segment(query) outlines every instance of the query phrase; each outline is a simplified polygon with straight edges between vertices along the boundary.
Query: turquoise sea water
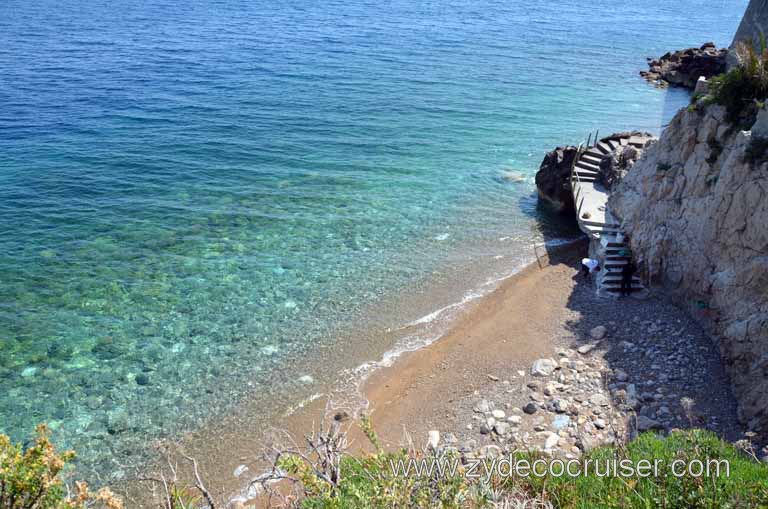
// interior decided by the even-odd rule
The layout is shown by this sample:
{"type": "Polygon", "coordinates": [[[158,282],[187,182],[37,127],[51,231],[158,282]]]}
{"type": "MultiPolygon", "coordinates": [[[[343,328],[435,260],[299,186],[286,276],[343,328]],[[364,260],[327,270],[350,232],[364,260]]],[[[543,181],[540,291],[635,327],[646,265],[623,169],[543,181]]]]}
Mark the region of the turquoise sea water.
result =
{"type": "MultiPolygon", "coordinates": [[[[299,376],[290,363],[322,343],[334,346],[336,330],[374,310],[376,303],[425,286],[431,277],[455,278],[457,286],[472,286],[461,268],[503,256],[510,269],[529,257],[532,231],[544,229],[547,238],[572,235],[537,208],[532,177],[545,151],[559,144],[577,143],[591,130],[643,129],[656,132],[688,98],[686,92],[656,90],[636,76],[648,57],[711,40],[728,45],[747,0],[650,0],[645,2],[477,1],[277,1],[106,2],[5,0],[0,6],[0,431],[22,440],[40,420],[50,422],[60,443],[77,448],[84,466],[105,471],[105,456],[125,454],[140,442],[190,429],[253,392],[279,394],[299,376]]],[[[394,324],[407,318],[396,314],[383,321],[394,324]]]]}

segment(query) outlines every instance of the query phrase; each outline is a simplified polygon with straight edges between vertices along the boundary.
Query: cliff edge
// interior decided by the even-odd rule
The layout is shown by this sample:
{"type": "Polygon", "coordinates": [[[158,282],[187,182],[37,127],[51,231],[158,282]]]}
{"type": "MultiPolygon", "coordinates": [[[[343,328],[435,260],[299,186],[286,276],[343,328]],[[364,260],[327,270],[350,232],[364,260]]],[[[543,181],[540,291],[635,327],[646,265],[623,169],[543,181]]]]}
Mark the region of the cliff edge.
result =
{"type": "Polygon", "coordinates": [[[721,106],[701,102],[678,113],[657,142],[650,146],[609,198],[608,207],[621,221],[641,266],[656,282],[670,291],[712,331],[730,373],[735,395],[739,402],[739,418],[755,431],[768,432],[768,161],[766,157],[768,112],[762,110],[750,131],[741,131],[726,120],[726,110],[721,106]]]}

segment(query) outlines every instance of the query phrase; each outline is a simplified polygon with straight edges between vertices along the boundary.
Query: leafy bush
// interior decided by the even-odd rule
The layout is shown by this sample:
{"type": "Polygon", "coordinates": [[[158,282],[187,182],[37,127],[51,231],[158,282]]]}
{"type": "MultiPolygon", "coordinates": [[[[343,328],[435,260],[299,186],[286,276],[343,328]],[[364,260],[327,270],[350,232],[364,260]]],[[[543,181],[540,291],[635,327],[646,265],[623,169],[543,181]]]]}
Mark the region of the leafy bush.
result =
{"type": "MultiPolygon", "coordinates": [[[[340,466],[343,473],[337,484],[325,482],[306,459],[296,455],[283,457],[280,465],[303,485],[304,497],[296,501],[296,506],[315,509],[378,508],[411,508],[547,507],[569,509],[611,508],[617,509],[661,507],[687,509],[712,509],[724,507],[765,507],[768,502],[768,467],[732,445],[722,441],[710,432],[699,430],[675,431],[665,438],[647,432],[625,446],[604,447],[593,450],[582,458],[581,463],[627,459],[637,465],[640,460],[661,461],[660,476],[608,477],[595,475],[594,471],[577,477],[545,475],[514,476],[468,479],[464,467],[460,465],[453,474],[435,470],[407,475],[393,474],[392,463],[435,459],[434,453],[403,450],[392,452],[378,451],[361,457],[344,456],[340,466]],[[698,476],[684,470],[680,477],[669,475],[670,467],[677,459],[684,465],[696,460],[712,467],[710,473],[715,474],[715,463],[706,463],[711,460],[728,462],[728,472],[723,463],[719,463],[720,475],[698,476]]],[[[534,453],[516,453],[516,459],[525,459],[530,463],[544,457],[534,453]]]]}
{"type": "Polygon", "coordinates": [[[662,461],[662,469],[667,469],[676,459],[688,463],[692,461],[726,460],[729,464],[728,476],[723,466],[719,476],[696,476],[686,472],[680,477],[665,475],[635,478],[583,476],[575,478],[550,476],[542,479],[531,477],[526,482],[530,490],[547,494],[549,500],[555,508],[639,508],[658,507],[694,509],[738,508],[765,507],[768,502],[768,467],[742,451],[719,439],[710,432],[702,430],[675,431],[665,438],[649,433],[644,434],[624,447],[607,447],[596,449],[587,456],[592,460],[628,459],[637,464],[639,460],[662,461]]]}
{"type": "Polygon", "coordinates": [[[734,124],[743,124],[747,127],[753,123],[759,103],[763,102],[768,96],[768,49],[766,43],[765,36],[761,33],[759,50],[755,49],[751,41],[740,43],[736,50],[739,60],[739,64],[726,73],[714,78],[710,81],[710,94],[715,102],[726,107],[727,120],[734,124]]]}
{"type": "Polygon", "coordinates": [[[50,441],[48,429],[44,424],[37,427],[37,435],[32,445],[25,449],[20,445],[13,445],[8,436],[0,434],[0,506],[4,509],[82,509],[96,505],[113,509],[122,509],[122,504],[107,488],[94,493],[90,493],[87,484],[80,482],[75,483],[74,494],[69,494],[60,476],[67,463],[71,462],[75,456],[74,452],[68,451],[58,454],[50,441]]]}

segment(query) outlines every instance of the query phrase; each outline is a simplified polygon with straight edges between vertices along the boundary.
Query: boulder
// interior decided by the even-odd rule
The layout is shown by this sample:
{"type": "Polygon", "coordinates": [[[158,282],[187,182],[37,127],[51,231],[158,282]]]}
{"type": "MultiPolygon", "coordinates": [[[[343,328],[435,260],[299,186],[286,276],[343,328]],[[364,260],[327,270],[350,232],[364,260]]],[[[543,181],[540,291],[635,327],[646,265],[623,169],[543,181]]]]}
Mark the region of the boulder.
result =
{"type": "Polygon", "coordinates": [[[577,151],[577,147],[571,146],[558,147],[546,154],[535,177],[539,197],[552,205],[559,212],[566,215],[575,214],[575,209],[570,180],[570,174],[577,151]]]}
{"type": "Polygon", "coordinates": [[[616,149],[610,156],[604,158],[599,165],[599,171],[597,177],[597,181],[603,185],[606,189],[611,190],[621,181],[634,164],[640,157],[643,151],[632,146],[625,146],[616,149]]]}

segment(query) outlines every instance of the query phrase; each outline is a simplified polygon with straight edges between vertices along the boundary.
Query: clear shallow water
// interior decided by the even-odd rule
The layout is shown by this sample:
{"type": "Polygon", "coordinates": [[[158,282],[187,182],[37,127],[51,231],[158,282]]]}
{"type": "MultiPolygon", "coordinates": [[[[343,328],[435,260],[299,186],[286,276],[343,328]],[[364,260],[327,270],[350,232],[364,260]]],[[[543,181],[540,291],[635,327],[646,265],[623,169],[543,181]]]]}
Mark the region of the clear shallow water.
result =
{"type": "MultiPolygon", "coordinates": [[[[77,448],[85,465],[102,470],[105,456],[126,454],[138,443],[194,426],[251,391],[278,395],[302,374],[289,369],[291,359],[307,355],[320,343],[333,343],[336,330],[370,312],[375,303],[418,288],[435,275],[467,283],[461,267],[504,255],[510,268],[529,256],[532,229],[545,229],[547,236],[568,235],[537,210],[532,177],[545,151],[558,144],[578,142],[591,130],[658,129],[687,99],[685,92],[654,90],[637,76],[647,57],[711,40],[727,45],[746,6],[746,0],[615,2],[366,2],[148,2],[6,1],[0,5],[0,430],[20,440],[40,421],[50,421],[60,442],[77,448]]],[[[406,313],[381,320],[387,323],[415,319],[406,313]]]]}

